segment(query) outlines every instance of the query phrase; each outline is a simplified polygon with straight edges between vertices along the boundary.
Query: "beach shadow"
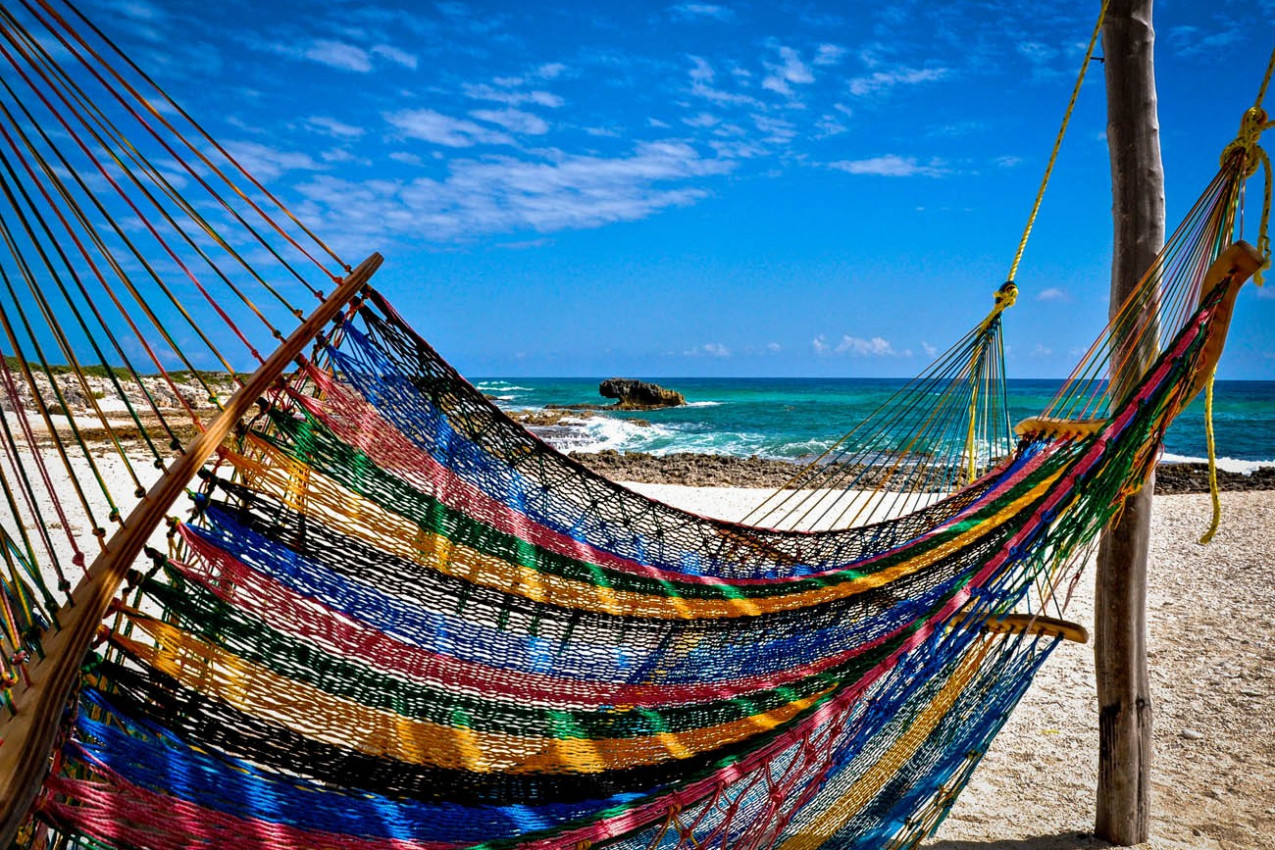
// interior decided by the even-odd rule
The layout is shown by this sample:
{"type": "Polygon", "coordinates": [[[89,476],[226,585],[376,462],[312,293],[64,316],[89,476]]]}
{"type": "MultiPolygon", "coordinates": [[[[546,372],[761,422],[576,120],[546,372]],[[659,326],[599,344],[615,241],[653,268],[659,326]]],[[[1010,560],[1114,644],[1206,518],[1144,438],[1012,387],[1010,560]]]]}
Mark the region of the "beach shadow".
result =
{"type": "Polygon", "coordinates": [[[1065,832],[1051,835],[1042,835],[1018,839],[962,840],[942,840],[926,846],[926,850],[1100,850],[1117,847],[1088,833],[1065,832]]]}

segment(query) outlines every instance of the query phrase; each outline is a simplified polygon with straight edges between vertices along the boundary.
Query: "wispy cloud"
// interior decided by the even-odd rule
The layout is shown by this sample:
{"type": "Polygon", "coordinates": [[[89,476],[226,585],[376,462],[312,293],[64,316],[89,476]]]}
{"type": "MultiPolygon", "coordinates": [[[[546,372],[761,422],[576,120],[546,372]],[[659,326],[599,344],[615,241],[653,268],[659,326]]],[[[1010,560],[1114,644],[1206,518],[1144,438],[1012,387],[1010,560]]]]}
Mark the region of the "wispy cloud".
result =
{"type": "Polygon", "coordinates": [[[726,358],[731,356],[731,350],[725,344],[713,342],[715,343],[707,343],[683,352],[684,356],[705,356],[717,358],[726,358]]]}
{"type": "Polygon", "coordinates": [[[1171,49],[1180,56],[1210,55],[1242,41],[1243,35],[1237,26],[1204,33],[1197,27],[1184,25],[1172,28],[1169,32],[1167,40],[1171,49]]]}
{"type": "Polygon", "coordinates": [[[941,177],[947,172],[936,159],[923,164],[913,157],[903,157],[893,154],[857,160],[843,160],[829,163],[827,167],[859,175],[871,175],[893,177],[910,177],[914,176],[941,177]]]}
{"type": "Polygon", "coordinates": [[[1040,291],[1037,297],[1037,301],[1069,301],[1070,297],[1066,290],[1056,287],[1051,287],[1040,291]]]}
{"type": "Polygon", "coordinates": [[[276,179],[286,171],[304,171],[321,170],[323,166],[306,153],[285,150],[252,141],[232,141],[223,145],[232,157],[248,172],[258,179],[267,181],[276,179]]]}
{"type": "Polygon", "coordinates": [[[735,14],[733,10],[727,7],[715,4],[685,2],[669,7],[668,11],[675,17],[686,19],[714,19],[720,21],[729,21],[735,19],[735,14]]]}
{"type": "Polygon", "coordinates": [[[639,143],[629,155],[612,158],[548,150],[539,159],[506,156],[450,161],[448,175],[441,179],[354,182],[321,175],[298,187],[317,215],[331,210],[334,227],[338,220],[347,229],[347,238],[372,242],[395,236],[444,242],[472,239],[485,234],[588,228],[643,218],[669,207],[688,205],[708,195],[702,179],[726,173],[734,166],[730,160],[702,157],[695,148],[683,141],[639,143]]]}
{"type": "Polygon", "coordinates": [[[862,97],[883,94],[900,85],[911,85],[943,79],[948,73],[948,69],[940,67],[920,69],[902,67],[891,70],[876,71],[870,75],[852,79],[849,83],[849,90],[852,95],[862,97]]]}
{"type": "Polygon", "coordinates": [[[462,88],[463,93],[471,99],[486,100],[514,106],[532,104],[556,109],[564,104],[563,98],[545,90],[521,90],[513,88],[499,88],[486,84],[465,84],[462,88]]]}
{"type": "Polygon", "coordinates": [[[789,97],[793,96],[792,84],[804,85],[814,82],[814,77],[809,66],[802,60],[799,51],[787,46],[779,45],[775,48],[778,54],[778,62],[769,61],[763,62],[768,72],[761,84],[763,88],[789,97]]]}
{"type": "Polygon", "coordinates": [[[499,110],[473,110],[468,114],[475,119],[500,126],[512,133],[528,135],[542,135],[548,132],[549,128],[548,123],[535,114],[520,110],[510,108],[499,110]]]}
{"type": "Polygon", "coordinates": [[[845,334],[835,345],[828,342],[826,335],[821,334],[812,339],[812,347],[816,355],[827,355],[832,354],[854,356],[887,357],[910,356],[911,350],[897,351],[889,341],[879,335],[866,339],[845,334]]]}
{"type": "Polygon", "coordinates": [[[365,132],[363,128],[345,123],[333,118],[324,116],[312,116],[306,120],[306,126],[313,131],[341,139],[356,139],[362,136],[365,132]]]}
{"type": "Polygon", "coordinates": [[[339,69],[362,73],[370,72],[373,66],[369,53],[361,48],[347,43],[325,39],[319,39],[302,48],[301,54],[304,58],[339,69]]]}
{"type": "Polygon", "coordinates": [[[1058,49],[1037,41],[1022,41],[1015,45],[1016,51],[1030,62],[1037,65],[1048,63],[1059,55],[1058,49]]]}
{"type": "Polygon", "coordinates": [[[812,63],[817,66],[830,66],[838,64],[848,52],[846,48],[835,44],[826,43],[818,45],[812,63]]]}
{"type": "Polygon", "coordinates": [[[882,337],[877,336],[867,339],[845,335],[835,348],[835,352],[839,354],[849,354],[859,356],[898,356],[890,342],[882,337]]]}
{"type": "Polygon", "coordinates": [[[418,67],[418,61],[416,56],[386,43],[372,47],[371,53],[381,58],[413,70],[418,67]]]}
{"type": "Polygon", "coordinates": [[[702,57],[689,55],[692,65],[688,73],[691,83],[691,94],[719,105],[742,105],[760,107],[761,103],[756,98],[742,93],[725,91],[715,86],[716,74],[712,65],[702,57]]]}
{"type": "Polygon", "coordinates": [[[419,139],[443,146],[460,148],[483,144],[509,145],[514,141],[509,135],[484,127],[474,122],[449,116],[430,109],[416,109],[387,113],[383,116],[403,137],[419,139]]]}

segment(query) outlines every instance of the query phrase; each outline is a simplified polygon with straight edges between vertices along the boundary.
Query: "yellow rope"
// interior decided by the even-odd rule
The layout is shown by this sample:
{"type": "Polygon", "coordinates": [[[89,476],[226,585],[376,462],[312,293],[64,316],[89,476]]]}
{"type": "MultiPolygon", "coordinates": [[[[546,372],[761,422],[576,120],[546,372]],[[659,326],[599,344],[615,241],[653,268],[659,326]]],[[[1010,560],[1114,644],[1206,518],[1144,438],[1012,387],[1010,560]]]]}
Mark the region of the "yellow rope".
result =
{"type": "Polygon", "coordinates": [[[1090,40],[1069,102],[1031,211],[1008,274],[1008,280],[1013,281],[1028,241],[1063,140],[1099,36],[1110,0],[1104,0],[1090,40]]]}
{"type": "Polygon", "coordinates": [[[1257,244],[1257,249],[1266,259],[1266,264],[1253,275],[1256,286],[1264,285],[1263,271],[1270,263],[1269,225],[1272,194],[1272,167],[1269,157],[1259,143],[1262,132],[1275,126],[1275,121],[1271,121],[1262,104],[1275,68],[1275,49],[1273,49],[1253,107],[1244,112],[1237,137],[1224,148],[1221,159],[1224,163],[1239,150],[1244,157],[1243,169],[1246,178],[1256,174],[1259,168],[1264,170],[1265,183],[1257,244]]]}
{"type": "Polygon", "coordinates": [[[1272,77],[1272,73],[1275,72],[1275,49],[1273,49],[1264,77],[1255,100],[1255,107],[1261,107],[1266,92],[1272,77]]]}
{"type": "Polygon", "coordinates": [[[1205,390],[1205,425],[1208,461],[1210,493],[1212,502],[1212,517],[1210,527],[1206,533],[1200,538],[1199,543],[1203,545],[1209,543],[1219,528],[1221,515],[1221,508],[1217,476],[1213,419],[1214,372],[1209,378],[1205,390]]]}

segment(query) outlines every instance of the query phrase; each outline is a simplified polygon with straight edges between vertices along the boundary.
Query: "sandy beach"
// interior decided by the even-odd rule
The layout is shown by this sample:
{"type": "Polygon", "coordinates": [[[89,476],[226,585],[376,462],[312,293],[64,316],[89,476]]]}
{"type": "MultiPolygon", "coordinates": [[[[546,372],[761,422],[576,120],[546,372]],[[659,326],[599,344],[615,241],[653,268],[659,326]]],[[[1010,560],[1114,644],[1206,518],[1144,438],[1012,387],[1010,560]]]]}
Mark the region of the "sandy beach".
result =
{"type": "MultiPolygon", "coordinates": [[[[1149,848],[1275,849],[1275,641],[1268,628],[1275,605],[1275,492],[1224,492],[1222,528],[1208,547],[1196,542],[1209,523],[1210,501],[1207,494],[1158,496],[1155,500],[1149,594],[1149,652],[1154,718],[1153,825],[1149,848]]],[[[1091,645],[1065,643],[1054,653],[993,745],[945,823],[927,845],[938,850],[1077,850],[1111,846],[1092,837],[1097,766],[1097,710],[1091,645]]],[[[769,493],[769,489],[696,487],[632,482],[631,488],[681,508],[737,520],[769,493]]],[[[1093,570],[1086,568],[1065,616],[1090,627],[1093,603],[1093,570]]]]}

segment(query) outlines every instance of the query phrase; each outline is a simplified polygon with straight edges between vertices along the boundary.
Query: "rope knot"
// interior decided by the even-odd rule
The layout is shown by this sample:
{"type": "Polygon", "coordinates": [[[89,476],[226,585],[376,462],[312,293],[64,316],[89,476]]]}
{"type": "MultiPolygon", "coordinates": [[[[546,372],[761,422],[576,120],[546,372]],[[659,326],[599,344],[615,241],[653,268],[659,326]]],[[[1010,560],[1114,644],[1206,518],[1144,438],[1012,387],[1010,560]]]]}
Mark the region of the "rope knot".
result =
{"type": "Polygon", "coordinates": [[[1225,147],[1221,156],[1221,163],[1225,166],[1230,158],[1238,152],[1243,154],[1243,175],[1246,179],[1256,174],[1265,155],[1258,143],[1262,132],[1270,126],[1266,112],[1261,106],[1254,106],[1245,111],[1236,138],[1225,147]]]}
{"type": "Polygon", "coordinates": [[[1007,309],[1015,304],[1018,293],[1018,289],[1014,281],[1010,280],[1000,286],[994,296],[994,305],[1002,309],[1007,309]]]}
{"type": "MultiPolygon", "coordinates": [[[[1265,188],[1256,249],[1268,260],[1266,264],[1254,274],[1253,279],[1259,288],[1264,282],[1262,271],[1270,263],[1270,240],[1268,234],[1272,192],[1272,167],[1269,157],[1259,143],[1262,132],[1275,125],[1261,105],[1259,96],[1259,104],[1247,109],[1242,117],[1239,131],[1235,139],[1227,145],[1222,154],[1223,167],[1229,167],[1232,158],[1238,159],[1238,168],[1243,179],[1251,178],[1262,168],[1265,173],[1265,188]]],[[[1271,61],[1275,67],[1275,52],[1271,61]]]]}

